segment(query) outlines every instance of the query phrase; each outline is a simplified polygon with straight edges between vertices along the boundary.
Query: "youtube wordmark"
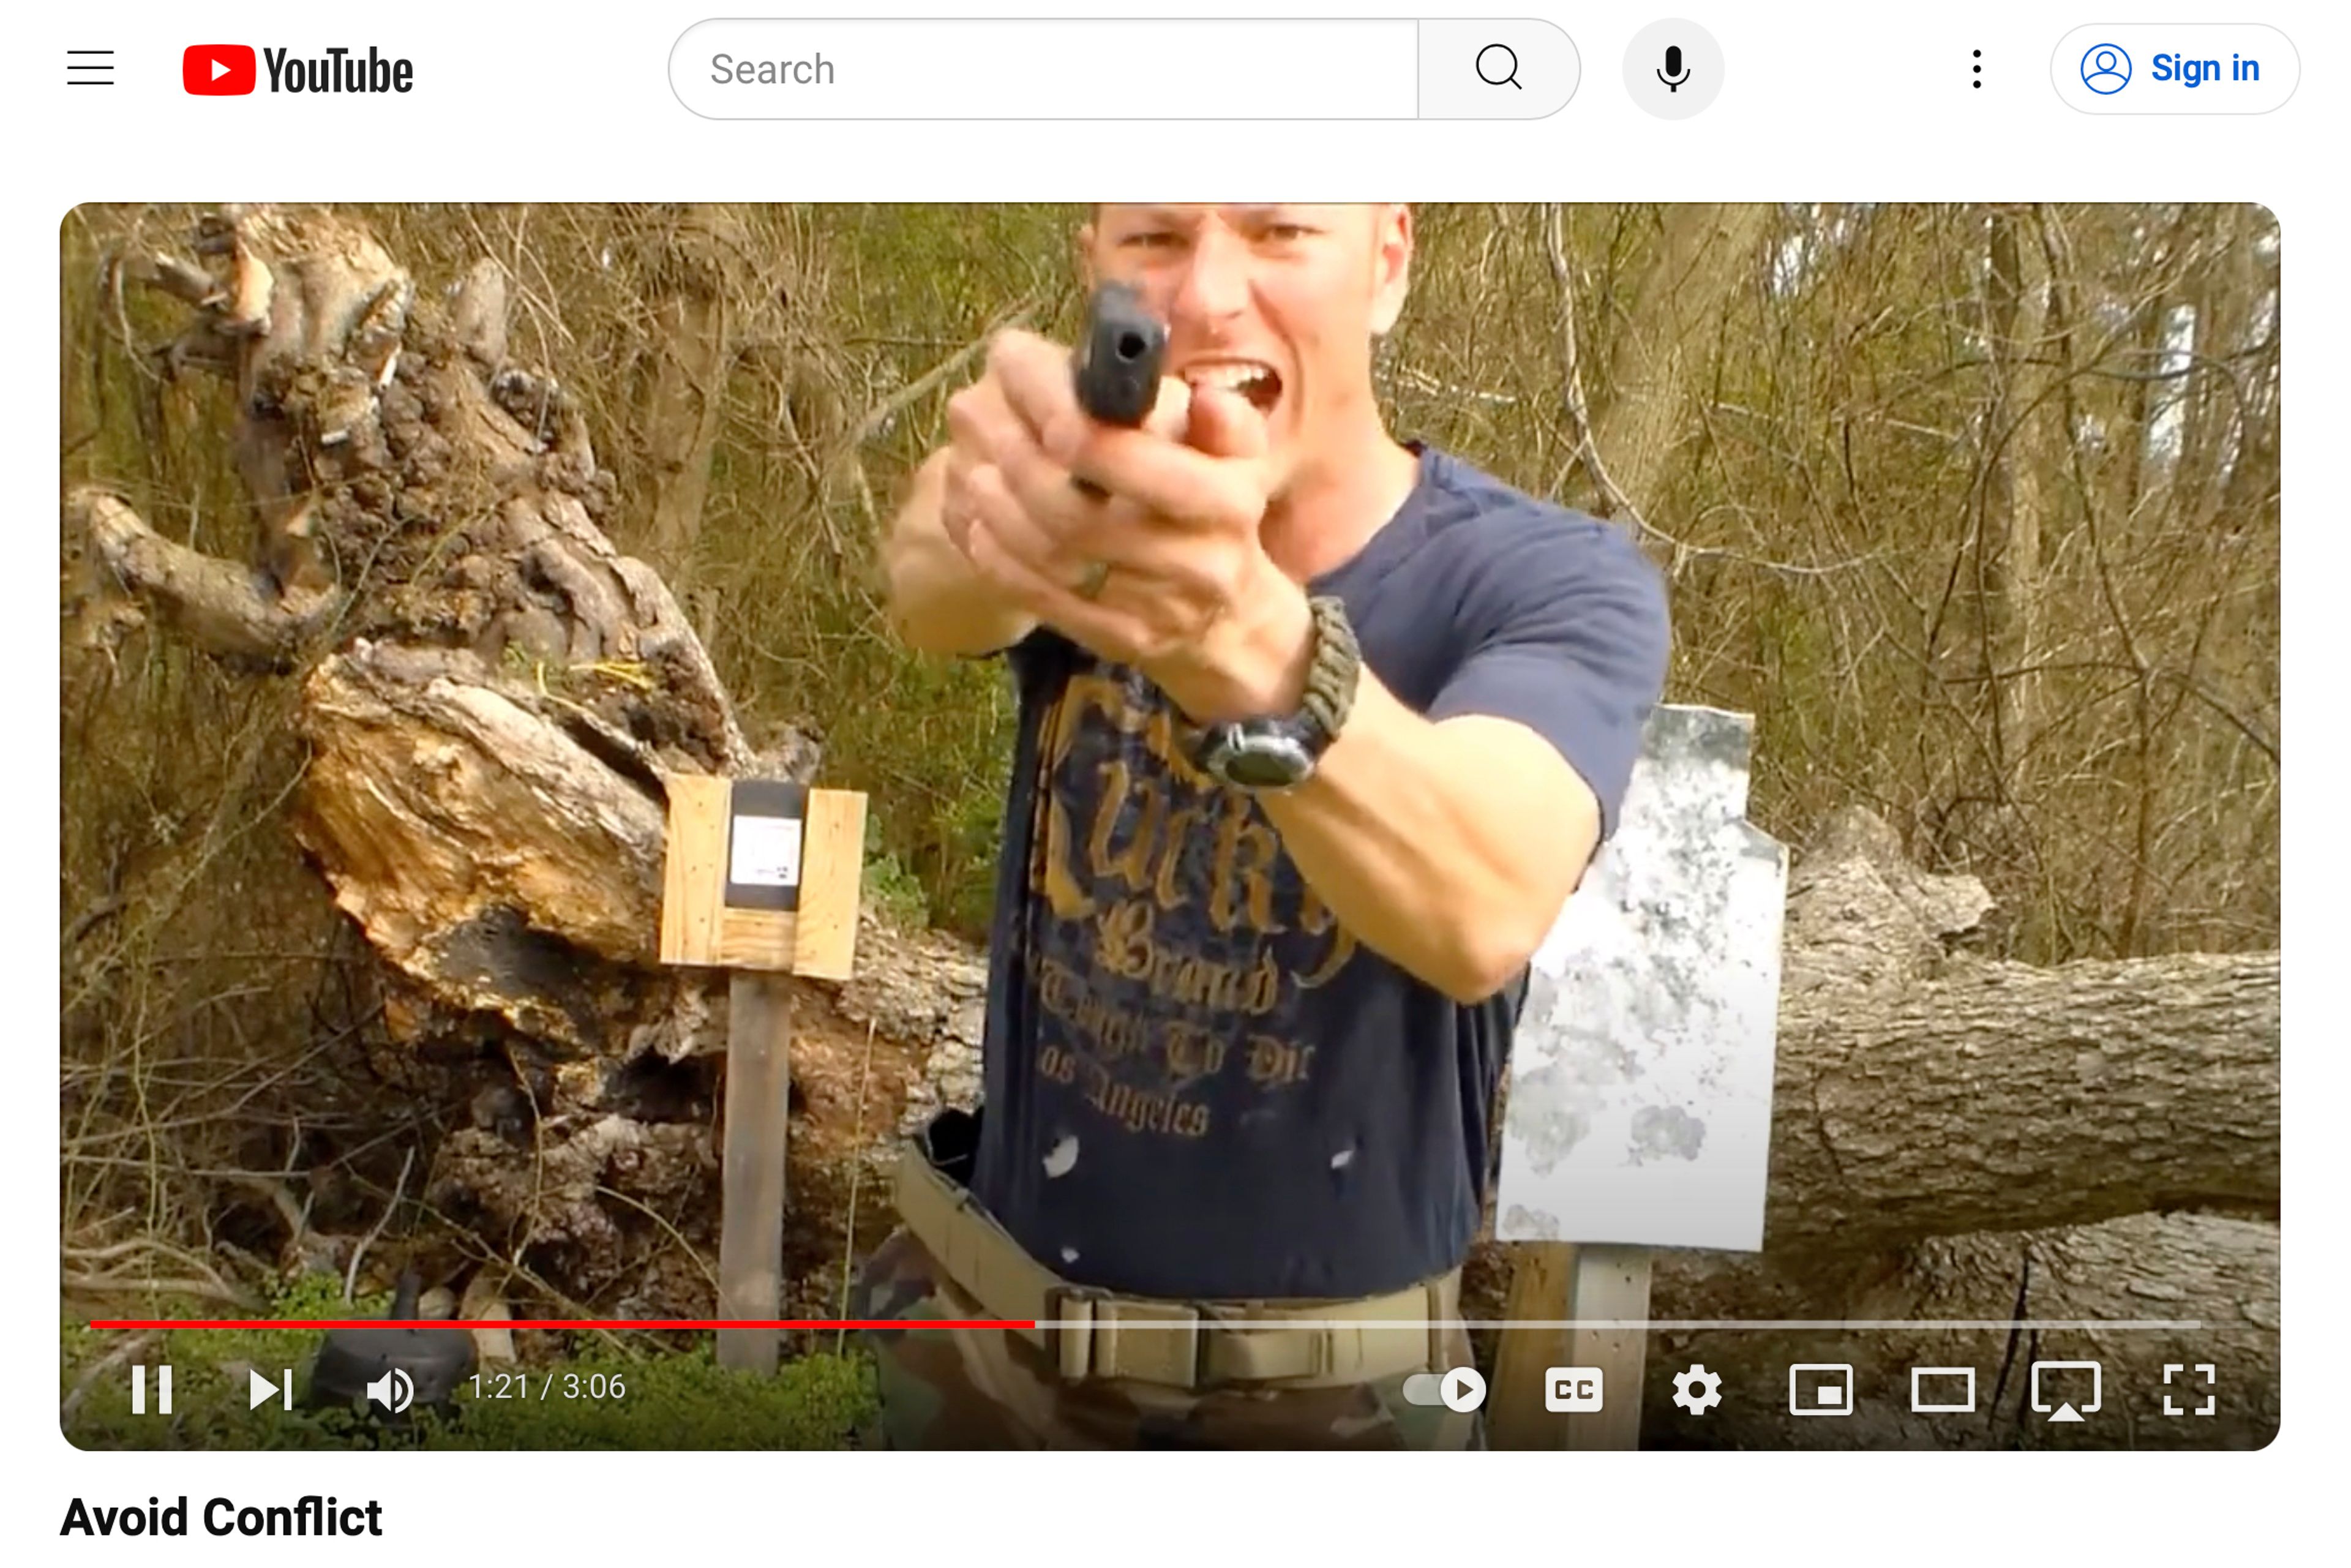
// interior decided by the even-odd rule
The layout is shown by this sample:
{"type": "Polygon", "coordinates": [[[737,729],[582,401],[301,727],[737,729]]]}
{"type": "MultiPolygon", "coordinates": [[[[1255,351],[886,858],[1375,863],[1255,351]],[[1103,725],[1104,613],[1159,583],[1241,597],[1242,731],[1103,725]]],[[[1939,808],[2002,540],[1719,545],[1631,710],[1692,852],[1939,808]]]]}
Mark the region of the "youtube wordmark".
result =
{"type": "Polygon", "coordinates": [[[407,59],[384,57],[371,45],[363,57],[349,47],[336,47],[315,56],[294,56],[288,48],[264,48],[271,92],[349,93],[409,92],[413,85],[413,64],[407,59]]]}

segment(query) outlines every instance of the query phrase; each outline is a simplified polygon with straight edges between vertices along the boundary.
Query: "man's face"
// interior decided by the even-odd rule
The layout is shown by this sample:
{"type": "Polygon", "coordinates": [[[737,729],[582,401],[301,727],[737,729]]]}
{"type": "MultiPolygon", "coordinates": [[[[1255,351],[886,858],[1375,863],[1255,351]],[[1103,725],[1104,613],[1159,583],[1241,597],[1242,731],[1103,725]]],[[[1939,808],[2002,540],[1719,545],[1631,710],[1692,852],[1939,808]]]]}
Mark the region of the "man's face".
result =
{"type": "Polygon", "coordinates": [[[1166,371],[1196,386],[1213,383],[1238,391],[1265,415],[1278,494],[1322,463],[1351,461],[1364,415],[1376,410],[1370,373],[1373,339],[1392,326],[1404,299],[1411,247],[1410,211],[1400,204],[1103,204],[1081,238],[1092,278],[1132,283],[1170,329],[1166,371]]]}

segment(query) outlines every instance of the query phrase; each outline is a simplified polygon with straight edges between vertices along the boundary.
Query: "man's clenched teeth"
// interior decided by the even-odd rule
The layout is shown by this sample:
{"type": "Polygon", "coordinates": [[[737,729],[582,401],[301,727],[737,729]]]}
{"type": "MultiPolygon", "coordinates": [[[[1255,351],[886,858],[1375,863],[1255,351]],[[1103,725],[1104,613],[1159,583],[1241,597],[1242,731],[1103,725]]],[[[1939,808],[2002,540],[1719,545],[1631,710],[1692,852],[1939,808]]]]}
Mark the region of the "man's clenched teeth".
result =
{"type": "Polygon", "coordinates": [[[1196,363],[1185,368],[1183,377],[1190,387],[1214,386],[1239,393],[1262,413],[1270,411],[1280,396],[1281,383],[1279,374],[1271,367],[1257,361],[1224,361],[1196,363]]]}

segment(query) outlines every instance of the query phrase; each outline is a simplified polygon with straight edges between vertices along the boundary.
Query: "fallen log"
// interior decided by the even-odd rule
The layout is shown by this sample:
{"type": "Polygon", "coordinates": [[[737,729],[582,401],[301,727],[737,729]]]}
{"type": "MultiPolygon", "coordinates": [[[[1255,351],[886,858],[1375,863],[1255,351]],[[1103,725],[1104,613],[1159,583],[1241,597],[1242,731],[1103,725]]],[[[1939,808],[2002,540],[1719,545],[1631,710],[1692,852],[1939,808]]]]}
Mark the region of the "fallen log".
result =
{"type": "Polygon", "coordinates": [[[2198,955],[2074,964],[2046,970],[1961,957],[1936,975],[1860,1009],[1824,996],[1792,998],[1782,1013],[1783,1048],[1776,1087],[1767,1245],[1848,1249],[1994,1228],[2035,1228],[2163,1209],[2204,1206],[2274,1214],[2279,1198],[2279,955],[2198,955]]]}

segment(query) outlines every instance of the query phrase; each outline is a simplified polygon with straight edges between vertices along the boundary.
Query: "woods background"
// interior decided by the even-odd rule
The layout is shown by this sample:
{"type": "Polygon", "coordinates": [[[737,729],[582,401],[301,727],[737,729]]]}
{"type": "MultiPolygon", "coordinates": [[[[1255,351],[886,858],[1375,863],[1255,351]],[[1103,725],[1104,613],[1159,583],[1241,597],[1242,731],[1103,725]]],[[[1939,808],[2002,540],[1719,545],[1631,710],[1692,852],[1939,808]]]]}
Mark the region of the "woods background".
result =
{"type": "MultiPolygon", "coordinates": [[[[1670,578],[1676,649],[1666,696],[1757,715],[1752,821],[1799,846],[1855,803],[1881,815],[1915,864],[1980,878],[1996,900],[1973,949],[2037,965],[2279,946],[2279,232],[2265,211],[2241,206],[1428,206],[1421,207],[1413,296],[1376,371],[1393,427],[1633,530],[1670,578]]],[[[943,411],[993,327],[1015,320],[1065,334],[1076,317],[1072,206],[350,206],[427,293],[444,292],[485,256],[506,275],[511,358],[551,374],[577,402],[616,490],[607,531],[664,576],[705,643],[753,745],[789,727],[822,737],[825,782],[872,795],[868,886],[893,925],[981,934],[1013,715],[999,671],[909,656],[887,635],[873,552],[900,483],[943,434],[943,411]]],[[[364,1230],[408,1185],[407,1164],[459,1111],[413,1094],[381,1035],[363,946],[283,826],[307,757],[291,724],[298,674],[237,668],[144,631],[106,655],[67,643],[61,683],[62,1218],[68,1291],[181,1289],[233,1297],[291,1233],[364,1230]]],[[[81,207],[62,226],[62,479],[109,486],[166,538],[273,570],[225,434],[235,413],[230,385],[171,362],[185,308],[126,284],[108,257],[177,245],[196,209],[81,207]]]]}

